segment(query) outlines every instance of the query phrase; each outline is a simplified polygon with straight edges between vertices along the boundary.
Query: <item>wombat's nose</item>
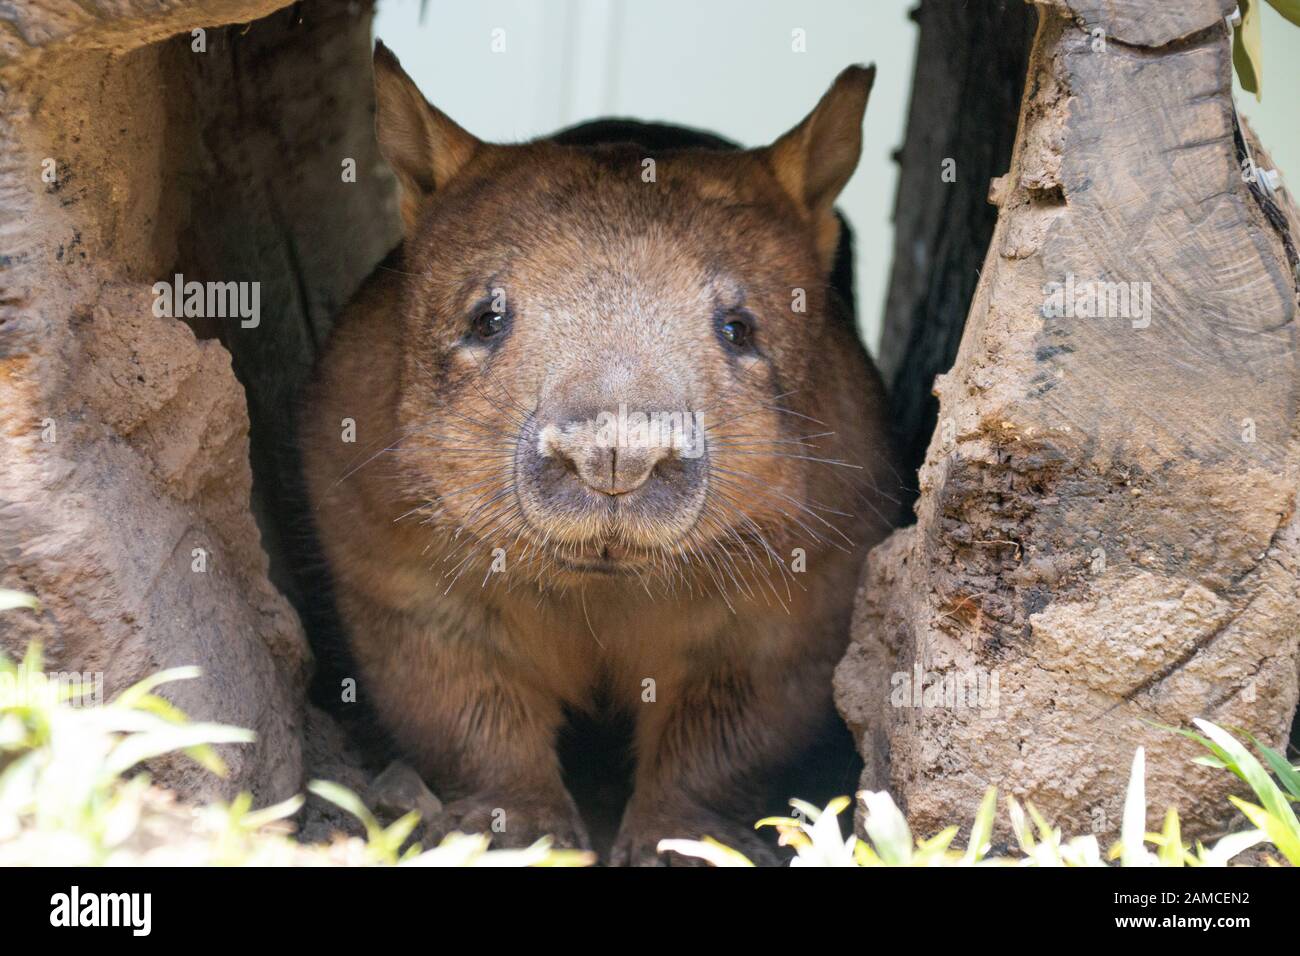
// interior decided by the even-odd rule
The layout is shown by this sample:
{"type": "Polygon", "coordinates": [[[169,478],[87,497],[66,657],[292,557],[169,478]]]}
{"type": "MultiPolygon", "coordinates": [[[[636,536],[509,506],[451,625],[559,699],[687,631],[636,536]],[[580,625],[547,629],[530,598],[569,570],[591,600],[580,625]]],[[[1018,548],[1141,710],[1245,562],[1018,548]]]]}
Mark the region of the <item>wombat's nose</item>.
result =
{"type": "Polygon", "coordinates": [[[572,407],[535,412],[516,445],[515,472],[517,499],[531,525],[571,547],[579,539],[602,547],[598,553],[608,555],[608,536],[616,530],[619,543],[634,549],[661,546],[678,538],[692,527],[704,504],[709,474],[704,425],[698,413],[663,411],[639,412],[619,403],[617,412],[572,407]]]}
{"type": "Polygon", "coordinates": [[[590,489],[605,495],[616,496],[635,491],[647,482],[661,463],[678,457],[678,449],[670,437],[656,437],[627,441],[612,428],[604,428],[599,421],[582,420],[544,426],[538,433],[538,455],[571,472],[590,489]]]}

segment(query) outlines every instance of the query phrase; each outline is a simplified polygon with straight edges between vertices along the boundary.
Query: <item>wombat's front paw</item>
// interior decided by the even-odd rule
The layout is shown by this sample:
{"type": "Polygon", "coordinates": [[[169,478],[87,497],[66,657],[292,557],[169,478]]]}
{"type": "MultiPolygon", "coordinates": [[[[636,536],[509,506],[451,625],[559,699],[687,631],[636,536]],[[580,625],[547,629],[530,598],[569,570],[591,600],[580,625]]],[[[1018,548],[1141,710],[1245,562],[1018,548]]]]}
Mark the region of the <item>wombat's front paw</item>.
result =
{"type": "Polygon", "coordinates": [[[611,853],[610,862],[612,866],[656,866],[693,867],[710,865],[703,860],[673,852],[659,853],[657,844],[664,839],[701,839],[707,836],[743,854],[757,866],[779,866],[781,861],[777,853],[751,828],[713,814],[701,812],[674,818],[669,814],[642,814],[631,812],[625,817],[611,853]]]}
{"type": "Polygon", "coordinates": [[[481,833],[491,836],[493,848],[520,848],[529,846],[544,836],[550,836],[556,848],[589,849],[590,843],[587,833],[575,807],[569,799],[546,801],[535,798],[504,797],[489,795],[476,795],[448,803],[441,813],[428,822],[424,834],[426,845],[435,845],[450,832],[481,833]]]}

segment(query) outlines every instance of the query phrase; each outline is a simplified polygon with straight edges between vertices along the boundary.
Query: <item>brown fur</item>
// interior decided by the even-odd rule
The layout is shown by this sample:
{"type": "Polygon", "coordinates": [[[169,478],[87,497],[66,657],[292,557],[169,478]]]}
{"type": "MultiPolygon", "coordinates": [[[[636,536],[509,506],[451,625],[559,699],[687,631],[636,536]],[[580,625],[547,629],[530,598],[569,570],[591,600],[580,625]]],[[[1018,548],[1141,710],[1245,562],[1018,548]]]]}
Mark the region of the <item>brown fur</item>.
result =
{"type": "Polygon", "coordinates": [[[569,846],[586,843],[585,829],[562,782],[554,745],[565,708],[589,709],[598,697],[635,717],[636,776],[614,853],[615,863],[652,863],[660,838],[712,835],[754,851],[748,799],[765,773],[795,751],[830,710],[830,671],[842,652],[856,579],[865,550],[883,534],[894,509],[879,382],[849,324],[837,315],[827,277],[839,232],[831,205],[857,161],[870,72],[850,67],[805,122],[765,151],[674,151],[656,156],[656,183],[642,181],[642,153],[632,146],[568,147],[545,141],[507,147],[480,143],[425,102],[382,46],[375,53],[379,139],[402,187],[406,238],[399,252],[374,273],[340,319],[309,394],[303,428],[308,486],[353,651],[383,721],[430,784],[449,801],[443,828],[490,829],[496,809],[506,814],[498,842],[520,846],[547,832],[569,846]],[[662,449],[617,451],[611,460],[574,421],[622,403],[631,409],[700,410],[708,430],[705,459],[691,463],[662,449]],[[474,324],[495,289],[503,289],[509,330],[486,342],[474,339],[474,324]],[[736,350],[718,334],[719,321],[735,314],[753,321],[755,351],[736,350]],[[345,417],[357,422],[357,444],[339,440],[345,417]],[[788,570],[795,547],[806,550],[806,573],[788,570]],[[791,312],[794,288],[807,290],[807,313],[791,312]],[[506,573],[492,572],[494,548],[505,549],[506,573]],[[654,680],[656,701],[642,701],[645,679],[654,680]],[[540,431],[558,422],[554,450],[540,431]]]}

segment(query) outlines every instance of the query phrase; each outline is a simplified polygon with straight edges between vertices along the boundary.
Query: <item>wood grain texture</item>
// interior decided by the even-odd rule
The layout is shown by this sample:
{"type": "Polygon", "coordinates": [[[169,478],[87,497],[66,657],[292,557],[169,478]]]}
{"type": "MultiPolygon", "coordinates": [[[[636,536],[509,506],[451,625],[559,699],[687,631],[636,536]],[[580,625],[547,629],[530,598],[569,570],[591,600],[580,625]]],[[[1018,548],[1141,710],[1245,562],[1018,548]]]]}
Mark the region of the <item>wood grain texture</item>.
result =
{"type": "Polygon", "coordinates": [[[40,638],[52,669],[103,671],[109,696],[162,667],[199,664],[204,678],[170,685],[163,692],[193,716],[251,728],[259,734],[256,748],[227,748],[231,775],[221,781],[182,759],[154,766],[155,778],[192,798],[252,791],[260,803],[285,798],[302,788],[304,760],[304,706],[310,659],[300,620],[273,581],[287,523],[255,521],[294,499],[286,462],[292,460],[291,397],[331,316],[396,236],[390,176],[379,161],[371,134],[369,6],[327,0],[297,14],[279,13],[244,28],[214,28],[223,18],[271,12],[281,4],[77,4],[22,8],[16,29],[30,49],[4,66],[0,158],[0,424],[6,436],[0,473],[0,581],[41,598],[40,614],[4,615],[0,645],[11,656],[40,638]],[[178,320],[154,315],[152,285],[181,273],[187,280],[260,283],[260,323],[251,329],[229,319],[178,320]],[[194,52],[187,34],[152,42],[178,25],[208,25],[206,53],[194,52]],[[356,182],[343,182],[341,163],[356,159],[356,182]],[[46,159],[54,161],[55,181],[41,179],[46,159]],[[42,440],[46,421],[56,428],[56,441],[42,440]],[[205,570],[194,570],[195,548],[203,552],[205,570]]]}
{"type": "Polygon", "coordinates": [[[1184,725],[1197,716],[1251,730],[1275,747],[1284,743],[1297,703],[1300,531],[1294,508],[1297,483],[1297,377],[1294,207],[1284,191],[1272,205],[1241,173],[1242,150],[1232,111],[1229,34],[1219,25],[1156,49],[1110,42],[1103,47],[1047,6],[1036,41],[1012,168],[993,188],[1000,215],[953,370],[939,381],[940,415],[920,476],[919,522],[872,552],[858,609],[855,642],[837,675],[838,700],[868,762],[864,786],[895,790],[921,833],[971,815],[988,784],[1028,800],[1068,830],[1114,835],[1134,748],[1147,747],[1149,823],[1168,805],[1178,803],[1187,832],[1210,832],[1231,816],[1229,776],[1190,765],[1197,748],[1143,721],[1184,725]],[[919,667],[929,680],[998,681],[998,692],[976,704],[889,705],[891,682],[919,667]],[[1048,311],[1054,289],[1071,283],[1078,289],[1136,289],[1146,306],[1126,316],[1108,301],[1099,315],[1048,311]]]}
{"type": "Polygon", "coordinates": [[[4,18],[6,27],[0,31],[0,69],[33,67],[43,48],[56,44],[65,50],[107,49],[122,53],[198,28],[212,31],[229,24],[250,22],[291,5],[289,0],[32,0],[7,5],[4,18]]]}
{"type": "Polygon", "coordinates": [[[1235,0],[1046,0],[1061,16],[1073,19],[1086,30],[1101,29],[1110,38],[1129,45],[1148,47],[1163,46],[1186,38],[1216,25],[1232,13],[1236,5],[1235,0]]]}

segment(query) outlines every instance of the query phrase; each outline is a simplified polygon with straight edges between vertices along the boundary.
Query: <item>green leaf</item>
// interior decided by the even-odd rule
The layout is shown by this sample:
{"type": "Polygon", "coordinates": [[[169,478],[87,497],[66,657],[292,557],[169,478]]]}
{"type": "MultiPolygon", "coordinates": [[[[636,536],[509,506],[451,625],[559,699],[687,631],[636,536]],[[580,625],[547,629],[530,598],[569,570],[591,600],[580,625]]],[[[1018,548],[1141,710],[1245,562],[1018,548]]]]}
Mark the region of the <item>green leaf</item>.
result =
{"type": "Polygon", "coordinates": [[[964,859],[967,864],[972,864],[982,859],[990,844],[996,809],[997,788],[991,785],[985,793],[972,826],[971,834],[964,859]]]}
{"type": "Polygon", "coordinates": [[[412,833],[419,822],[421,817],[420,812],[412,810],[401,817],[383,831],[383,839],[386,845],[395,853],[412,833]]]}
{"type": "Polygon", "coordinates": [[[184,754],[217,777],[224,778],[228,772],[228,767],[216,752],[205,743],[182,749],[184,754]]]}
{"type": "Polygon", "coordinates": [[[827,806],[823,809],[822,813],[828,813],[833,816],[837,816],[852,805],[852,801],[849,797],[841,795],[831,799],[827,806]]]}
{"type": "Polygon", "coordinates": [[[906,866],[912,861],[913,838],[905,818],[887,792],[861,791],[859,795],[867,809],[863,825],[876,851],[887,866],[906,866]]]}
{"type": "MultiPolygon", "coordinates": [[[[590,851],[571,849],[550,849],[549,844],[544,848],[545,856],[528,865],[539,868],[572,868],[593,866],[597,860],[596,854],[590,851]]],[[[544,837],[538,844],[546,842],[544,837]]],[[[737,852],[737,856],[744,856],[737,852]]],[[[507,851],[495,851],[499,853],[507,851]]]]}
{"type": "Polygon", "coordinates": [[[1207,850],[1198,843],[1199,856],[1202,863],[1207,866],[1220,867],[1227,866],[1229,861],[1238,854],[1266,840],[1267,836],[1264,831],[1256,829],[1228,834],[1219,840],[1212,849],[1207,850]]]}
{"type": "Polygon", "coordinates": [[[1245,781],[1245,778],[1226,751],[1214,742],[1191,730],[1164,724],[1144,720],[1148,725],[1178,734],[1198,743],[1213,753],[1213,757],[1200,756],[1193,758],[1191,762],[1218,769],[1228,769],[1245,781]]]}
{"type": "Polygon", "coordinates": [[[1230,794],[1229,798],[1257,828],[1267,834],[1269,839],[1293,866],[1300,866],[1300,832],[1294,826],[1262,808],[1230,794]]]}
{"type": "Polygon", "coordinates": [[[706,837],[701,840],[669,839],[661,840],[657,845],[657,849],[660,853],[673,852],[689,857],[701,859],[716,867],[753,867],[754,863],[738,851],[730,848],[710,837],[706,837]]]}
{"type": "Polygon", "coordinates": [[[804,815],[807,821],[814,824],[819,818],[821,813],[821,809],[810,803],[796,798],[791,798],[789,803],[795,810],[804,815]]]}
{"type": "Polygon", "coordinates": [[[1300,772],[1289,764],[1285,757],[1279,752],[1265,745],[1247,731],[1240,731],[1260,752],[1271,769],[1292,796],[1300,797],[1300,772]]]}
{"type": "Polygon", "coordinates": [[[1020,804],[1012,797],[1008,795],[1007,800],[1008,811],[1013,832],[1023,852],[1029,856],[1033,855],[1036,844],[1032,831],[1027,823],[1024,811],[1020,804]]]}
{"type": "Polygon", "coordinates": [[[1202,731],[1222,748],[1236,764],[1243,778],[1251,787],[1269,814],[1276,818],[1300,840],[1300,822],[1279,788],[1269,776],[1257,759],[1229,733],[1211,722],[1198,718],[1193,721],[1202,731]]]}
{"type": "Polygon", "coordinates": [[[361,821],[371,839],[383,833],[383,828],[358,796],[347,788],[333,782],[321,780],[312,780],[307,787],[309,791],[348,812],[361,821]]]}
{"type": "Polygon", "coordinates": [[[39,641],[31,641],[17,670],[18,675],[23,682],[28,684],[37,679],[45,679],[42,671],[43,659],[43,649],[39,641]]]}
{"type": "Polygon", "coordinates": [[[1256,95],[1257,100],[1262,99],[1262,55],[1258,0],[1238,0],[1241,13],[1241,22],[1234,31],[1233,44],[1233,62],[1240,82],[1243,89],[1256,95]]]}
{"type": "Polygon", "coordinates": [[[1162,833],[1163,842],[1158,853],[1158,857],[1162,866],[1169,867],[1182,867],[1184,863],[1180,823],[1176,809],[1171,806],[1167,811],[1162,833]]]}
{"type": "Polygon", "coordinates": [[[152,714],[170,723],[184,723],[188,717],[181,710],[161,696],[153,694],[146,694],[133,700],[129,706],[136,710],[152,714]]]}
{"type": "Polygon", "coordinates": [[[1035,807],[1032,803],[1026,802],[1026,809],[1038,831],[1040,841],[1045,843],[1048,842],[1053,842],[1058,839],[1059,835],[1035,807]]]}
{"type": "Polygon", "coordinates": [[[958,833],[960,828],[955,825],[951,825],[932,837],[918,843],[918,851],[928,857],[941,857],[958,833]]]}
{"type": "Polygon", "coordinates": [[[803,825],[804,821],[791,817],[765,817],[754,824],[756,830],[765,827],[784,827],[797,828],[803,825]]]}
{"type": "Polygon", "coordinates": [[[38,600],[33,596],[25,593],[9,589],[0,588],[0,611],[24,607],[36,610],[40,607],[38,600]]]}
{"type": "Polygon", "coordinates": [[[1300,0],[1268,0],[1269,4],[1281,15],[1295,25],[1300,26],[1300,0]]]}
{"type": "Polygon", "coordinates": [[[142,700],[156,688],[166,683],[181,680],[195,679],[201,676],[201,669],[196,666],[185,666],[160,671],[145,678],[123,691],[113,702],[122,707],[132,708],[138,706],[142,700]]]}
{"type": "Polygon", "coordinates": [[[1095,835],[1090,835],[1072,838],[1062,849],[1061,855],[1063,860],[1067,865],[1075,867],[1099,867],[1107,865],[1102,860],[1098,843],[1095,835]]]}
{"type": "Polygon", "coordinates": [[[305,801],[301,795],[296,795],[283,802],[244,814],[242,818],[242,825],[249,830],[256,830],[271,823],[295,815],[305,801]]]}
{"type": "Polygon", "coordinates": [[[123,774],[141,762],[177,750],[187,751],[194,757],[194,748],[198,748],[196,760],[210,768],[213,764],[201,748],[211,744],[234,743],[250,743],[256,738],[252,732],[244,729],[212,723],[193,723],[181,725],[165,724],[154,730],[132,734],[119,743],[104,762],[103,770],[110,774],[123,774]]]}
{"type": "Polygon", "coordinates": [[[1121,867],[1145,866],[1148,861],[1148,854],[1144,847],[1146,807],[1145,798],[1145,749],[1139,746],[1135,752],[1125,799],[1121,824],[1121,867]]]}

